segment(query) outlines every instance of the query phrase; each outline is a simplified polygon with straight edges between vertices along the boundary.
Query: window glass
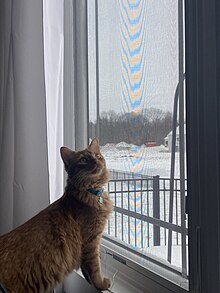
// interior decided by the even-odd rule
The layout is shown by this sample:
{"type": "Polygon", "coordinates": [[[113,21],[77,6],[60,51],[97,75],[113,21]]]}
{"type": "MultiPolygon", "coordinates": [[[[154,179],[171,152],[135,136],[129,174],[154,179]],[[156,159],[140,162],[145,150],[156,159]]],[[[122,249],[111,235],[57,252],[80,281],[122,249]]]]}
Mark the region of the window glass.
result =
{"type": "Polygon", "coordinates": [[[100,1],[88,1],[89,91],[89,138],[99,137],[102,152],[105,157],[110,174],[110,181],[107,187],[115,208],[106,227],[105,237],[128,250],[145,258],[151,258],[182,275],[184,279],[188,279],[188,243],[187,216],[185,212],[185,199],[187,194],[186,175],[186,151],[185,144],[186,136],[185,117],[184,60],[183,14],[184,6],[179,4],[178,0],[157,0],[153,1],[135,0],[104,0],[100,1]]]}

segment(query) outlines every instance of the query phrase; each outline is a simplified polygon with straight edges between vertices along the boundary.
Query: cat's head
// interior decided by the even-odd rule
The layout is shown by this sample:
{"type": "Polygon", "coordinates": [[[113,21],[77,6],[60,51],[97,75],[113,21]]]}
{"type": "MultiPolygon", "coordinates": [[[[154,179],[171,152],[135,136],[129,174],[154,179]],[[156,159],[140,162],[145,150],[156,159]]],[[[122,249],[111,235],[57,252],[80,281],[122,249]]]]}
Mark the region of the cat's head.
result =
{"type": "Polygon", "coordinates": [[[106,163],[104,158],[100,152],[99,141],[95,138],[85,150],[77,151],[73,151],[66,147],[61,147],[60,151],[62,159],[64,163],[66,171],[68,175],[67,184],[72,187],[78,190],[85,190],[89,188],[99,188],[103,186],[108,180],[108,172],[106,168],[106,163]]]}

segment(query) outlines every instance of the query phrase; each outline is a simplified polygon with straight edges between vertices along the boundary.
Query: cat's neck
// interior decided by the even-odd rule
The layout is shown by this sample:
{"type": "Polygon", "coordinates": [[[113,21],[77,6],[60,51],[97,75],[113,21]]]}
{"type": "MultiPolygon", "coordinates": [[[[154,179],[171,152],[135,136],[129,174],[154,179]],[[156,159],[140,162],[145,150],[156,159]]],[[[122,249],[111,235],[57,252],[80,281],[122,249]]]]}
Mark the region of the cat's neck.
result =
{"type": "Polygon", "coordinates": [[[102,187],[97,187],[85,188],[80,190],[73,187],[67,185],[65,189],[64,197],[71,199],[77,200],[79,202],[90,207],[100,209],[104,203],[105,200],[108,199],[108,195],[104,190],[102,187]]]}

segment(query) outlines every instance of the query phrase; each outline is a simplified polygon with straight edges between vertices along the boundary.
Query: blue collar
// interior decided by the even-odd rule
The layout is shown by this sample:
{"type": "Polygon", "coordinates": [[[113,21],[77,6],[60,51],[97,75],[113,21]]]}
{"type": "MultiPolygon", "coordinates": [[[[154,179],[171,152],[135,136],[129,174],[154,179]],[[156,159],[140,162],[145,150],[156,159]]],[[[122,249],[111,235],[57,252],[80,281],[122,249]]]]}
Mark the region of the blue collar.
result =
{"type": "Polygon", "coordinates": [[[102,188],[90,188],[86,190],[88,191],[88,192],[92,194],[94,194],[94,195],[99,197],[99,203],[102,204],[103,204],[103,200],[102,195],[104,191],[104,189],[102,188]]]}

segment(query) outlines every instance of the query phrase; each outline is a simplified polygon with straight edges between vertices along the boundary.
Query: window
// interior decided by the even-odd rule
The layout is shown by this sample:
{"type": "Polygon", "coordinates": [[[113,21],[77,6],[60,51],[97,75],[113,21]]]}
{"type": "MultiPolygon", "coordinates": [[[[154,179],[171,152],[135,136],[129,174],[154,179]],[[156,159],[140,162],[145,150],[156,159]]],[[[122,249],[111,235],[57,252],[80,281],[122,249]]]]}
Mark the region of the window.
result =
{"type": "Polygon", "coordinates": [[[155,266],[150,267],[154,272],[164,276],[184,289],[188,289],[188,241],[187,218],[185,207],[185,201],[187,193],[186,166],[186,150],[185,146],[186,134],[184,77],[184,32],[183,27],[184,9],[183,2],[162,0],[158,1],[111,1],[88,1],[88,57],[89,79],[89,138],[98,137],[100,141],[110,174],[110,181],[107,188],[114,205],[114,211],[109,220],[104,236],[106,248],[113,244],[112,249],[117,252],[120,247],[121,261],[125,261],[123,255],[134,261],[136,256],[142,261],[142,266],[148,268],[151,261],[155,266]]]}
{"type": "Polygon", "coordinates": [[[78,1],[66,0],[65,5],[65,61],[64,96],[65,121],[64,138],[68,146],[79,148],[87,146],[89,137],[98,136],[112,176],[108,187],[115,206],[115,211],[110,219],[103,241],[101,254],[104,273],[113,277],[114,281],[113,292],[161,292],[188,292],[209,293],[219,292],[220,276],[220,230],[219,217],[220,213],[219,196],[219,121],[220,105],[219,101],[220,35],[220,3],[216,0],[184,1],[178,0],[100,0],[78,1]],[[176,248],[180,251],[178,264],[174,263],[172,257],[176,248]],[[186,23],[186,51],[184,43],[184,18],[186,23]],[[139,35],[142,41],[127,41],[139,35]],[[139,49],[139,55],[132,59],[131,55],[139,49]],[[135,95],[140,88],[144,95],[135,95]],[[185,59],[186,61],[186,91],[185,88],[185,59]]]}

